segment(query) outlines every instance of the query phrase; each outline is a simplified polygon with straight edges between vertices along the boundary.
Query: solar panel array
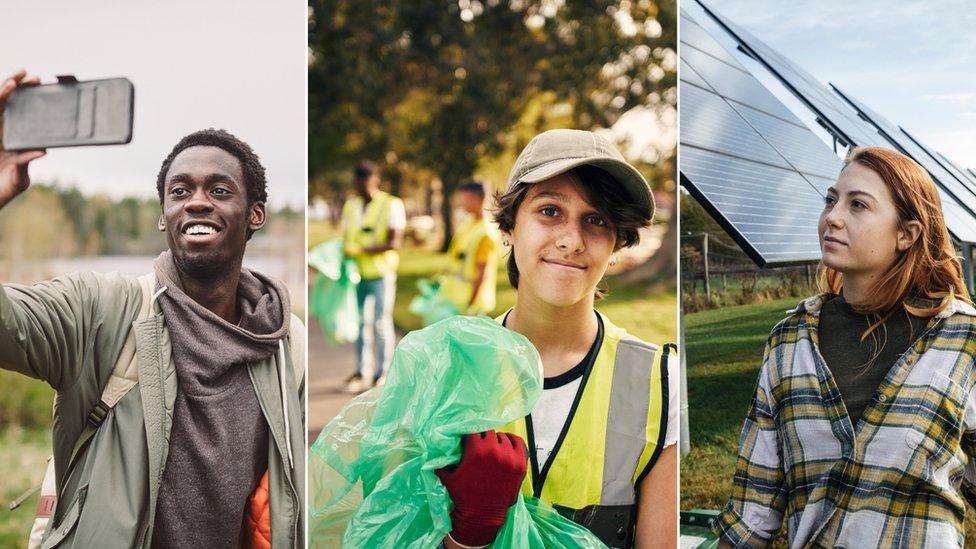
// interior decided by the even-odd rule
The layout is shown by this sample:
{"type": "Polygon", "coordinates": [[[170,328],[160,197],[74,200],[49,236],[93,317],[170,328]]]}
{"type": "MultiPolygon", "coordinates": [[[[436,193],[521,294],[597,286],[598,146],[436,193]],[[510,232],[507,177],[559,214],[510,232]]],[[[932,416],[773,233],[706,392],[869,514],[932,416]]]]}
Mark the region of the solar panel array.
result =
{"type": "Polygon", "coordinates": [[[857,117],[846,104],[813,76],[747,31],[699,0],[699,3],[710,16],[739,42],[747,53],[769,69],[787,88],[812,110],[827,127],[847,144],[888,146],[884,139],[857,117]]]}
{"type": "Polygon", "coordinates": [[[786,58],[747,31],[705,4],[702,0],[698,0],[705,11],[741,45],[744,51],[766,67],[802,102],[815,113],[818,119],[830,132],[849,145],[895,147],[911,157],[928,170],[939,187],[944,212],[948,229],[955,238],[963,242],[976,242],[976,196],[942,164],[897,127],[874,113],[869,113],[866,106],[862,109],[857,108],[832,91],[809,73],[786,58]],[[863,117],[859,116],[854,110],[860,111],[863,117]]]}
{"type": "Polygon", "coordinates": [[[815,261],[821,257],[816,228],[825,189],[834,182],[841,167],[841,160],[723,47],[682,10],[680,60],[681,128],[680,147],[682,184],[760,266],[815,261]]]}

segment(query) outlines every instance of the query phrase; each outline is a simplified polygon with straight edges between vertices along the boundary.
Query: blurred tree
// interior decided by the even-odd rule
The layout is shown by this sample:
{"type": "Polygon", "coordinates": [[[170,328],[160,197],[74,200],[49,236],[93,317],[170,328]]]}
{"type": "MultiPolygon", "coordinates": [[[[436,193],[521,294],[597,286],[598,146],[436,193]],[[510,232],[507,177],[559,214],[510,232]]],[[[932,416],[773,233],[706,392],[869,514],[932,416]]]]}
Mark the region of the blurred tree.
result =
{"type": "MultiPolygon", "coordinates": [[[[346,171],[364,156],[390,165],[402,162],[437,175],[446,197],[460,181],[470,178],[486,158],[520,148],[552,118],[553,112],[527,119],[524,115],[534,100],[545,96],[548,107],[579,129],[609,128],[625,114],[641,108],[656,113],[674,109],[676,72],[676,7],[673,1],[630,0],[586,2],[567,0],[465,0],[361,2],[346,0],[311,0],[309,15],[309,165],[310,194],[325,191],[336,172],[346,171]],[[521,122],[527,131],[514,133],[512,127],[521,122]]],[[[442,200],[441,211],[448,241],[452,232],[449,201],[442,200]]],[[[411,170],[392,172],[400,176],[411,170]]]]}
{"type": "MultiPolygon", "coordinates": [[[[119,199],[103,195],[86,196],[74,188],[61,188],[39,182],[32,184],[30,191],[14,200],[0,215],[0,275],[16,266],[17,262],[48,259],[58,257],[111,255],[155,255],[166,248],[165,235],[155,227],[161,210],[158,199],[129,197],[119,199]]],[[[283,245],[282,235],[304,233],[304,211],[285,207],[269,212],[267,226],[249,245],[249,251],[269,256],[283,245]]],[[[299,238],[297,247],[304,245],[299,238]]]]}
{"type": "Polygon", "coordinates": [[[18,280],[18,270],[28,261],[44,258],[72,255],[76,249],[76,243],[71,236],[73,228],[71,220],[61,210],[57,193],[49,187],[39,186],[19,197],[4,208],[3,214],[0,218],[0,256],[5,264],[2,274],[4,280],[18,280]]]}

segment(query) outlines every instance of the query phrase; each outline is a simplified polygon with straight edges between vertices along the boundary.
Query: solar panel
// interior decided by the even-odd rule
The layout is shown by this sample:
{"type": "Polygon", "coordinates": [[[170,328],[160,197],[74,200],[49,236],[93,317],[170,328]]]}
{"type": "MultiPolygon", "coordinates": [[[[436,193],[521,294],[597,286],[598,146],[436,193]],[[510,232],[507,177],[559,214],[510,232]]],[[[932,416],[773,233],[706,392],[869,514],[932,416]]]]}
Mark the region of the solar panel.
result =
{"type": "MultiPolygon", "coordinates": [[[[969,184],[970,188],[976,188],[976,176],[969,170],[964,168],[941,153],[936,153],[942,163],[948,167],[950,167],[963,178],[969,184]]],[[[911,139],[916,140],[911,134],[902,128],[902,131],[906,133],[911,139]]],[[[917,140],[916,141],[919,145],[925,147],[922,143],[917,140]]]]}
{"type": "Polygon", "coordinates": [[[694,20],[691,15],[684,10],[681,10],[682,23],[688,23],[688,26],[682,26],[680,40],[688,44],[693,44],[698,49],[719,60],[737,68],[741,66],[738,60],[720,44],[711,37],[708,32],[696,22],[694,20]]]}
{"type": "Polygon", "coordinates": [[[976,196],[968,192],[955,177],[924,151],[889,123],[894,138],[877,125],[859,117],[849,104],[810,74],[744,29],[711,8],[701,0],[697,0],[707,13],[740,44],[744,51],[763,65],[788,89],[817,116],[819,122],[833,134],[848,145],[894,147],[909,155],[930,172],[939,187],[944,212],[948,229],[956,239],[965,242],[976,242],[976,196]]]}
{"type": "Polygon", "coordinates": [[[902,133],[936,162],[952,175],[972,193],[976,194],[976,178],[965,169],[941,153],[937,152],[922,141],[903,128],[900,129],[902,133]]]}
{"type": "Polygon", "coordinates": [[[681,104],[680,171],[682,184],[723,227],[759,266],[819,261],[820,251],[816,228],[825,190],[835,179],[841,168],[841,160],[727,51],[686,13],[682,10],[680,98],[681,104]]]}
{"type": "Polygon", "coordinates": [[[976,183],[968,173],[958,165],[940,153],[936,152],[922,141],[903,128],[900,128],[901,132],[912,142],[925,152],[934,161],[938,163],[968,190],[972,194],[976,195],[976,183]]]}
{"type": "Polygon", "coordinates": [[[682,41],[687,45],[691,46],[684,51],[681,57],[700,76],[708,74],[707,82],[718,94],[744,105],[748,105],[774,116],[788,120],[794,118],[791,112],[777,99],[764,88],[760,82],[756,79],[740,65],[735,67],[720,61],[696,48],[690,43],[682,41]]]}

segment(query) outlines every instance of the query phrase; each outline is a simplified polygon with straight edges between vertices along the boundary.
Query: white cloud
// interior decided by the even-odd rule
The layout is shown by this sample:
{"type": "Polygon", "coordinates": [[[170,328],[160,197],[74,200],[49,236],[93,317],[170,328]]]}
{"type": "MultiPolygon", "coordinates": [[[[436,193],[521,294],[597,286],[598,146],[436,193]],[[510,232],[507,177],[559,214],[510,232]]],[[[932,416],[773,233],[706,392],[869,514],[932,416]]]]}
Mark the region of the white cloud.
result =
{"type": "Polygon", "coordinates": [[[943,93],[939,94],[926,94],[921,96],[921,99],[925,100],[934,101],[959,102],[966,102],[976,98],[976,93],[943,93]]]}

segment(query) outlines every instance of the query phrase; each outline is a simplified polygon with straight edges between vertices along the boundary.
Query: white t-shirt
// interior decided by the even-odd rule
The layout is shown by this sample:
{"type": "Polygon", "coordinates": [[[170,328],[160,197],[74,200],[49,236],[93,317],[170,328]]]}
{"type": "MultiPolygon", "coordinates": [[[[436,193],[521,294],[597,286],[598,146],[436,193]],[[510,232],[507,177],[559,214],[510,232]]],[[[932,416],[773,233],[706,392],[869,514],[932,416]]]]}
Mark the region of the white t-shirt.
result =
{"type": "Polygon", "coordinates": [[[400,199],[394,198],[391,202],[389,209],[388,229],[399,231],[405,229],[407,224],[404,202],[400,199]]]}
{"type": "Polygon", "coordinates": [[[543,390],[542,395],[531,413],[533,436],[537,460],[540,470],[545,467],[557,440],[565,424],[579,388],[582,381],[581,375],[561,386],[543,390]]]}
{"type": "MultiPolygon", "coordinates": [[[[533,436],[537,460],[540,470],[544,468],[568,418],[570,410],[580,387],[585,365],[582,363],[558,377],[545,379],[543,393],[531,413],[533,436]]],[[[677,443],[679,428],[679,399],[677,363],[676,357],[669,356],[667,367],[668,383],[668,414],[664,446],[668,447],[677,443]]]]}

